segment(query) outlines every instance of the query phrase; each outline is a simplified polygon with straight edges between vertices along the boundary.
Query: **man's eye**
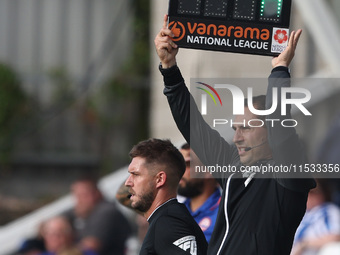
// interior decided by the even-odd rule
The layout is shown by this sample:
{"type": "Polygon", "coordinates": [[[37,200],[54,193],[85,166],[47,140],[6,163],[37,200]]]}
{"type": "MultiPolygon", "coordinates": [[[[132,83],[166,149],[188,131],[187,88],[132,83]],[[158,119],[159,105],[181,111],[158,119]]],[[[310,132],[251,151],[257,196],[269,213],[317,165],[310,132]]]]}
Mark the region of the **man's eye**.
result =
{"type": "Polygon", "coordinates": [[[252,128],[248,126],[247,126],[242,128],[246,130],[248,130],[252,128]]]}

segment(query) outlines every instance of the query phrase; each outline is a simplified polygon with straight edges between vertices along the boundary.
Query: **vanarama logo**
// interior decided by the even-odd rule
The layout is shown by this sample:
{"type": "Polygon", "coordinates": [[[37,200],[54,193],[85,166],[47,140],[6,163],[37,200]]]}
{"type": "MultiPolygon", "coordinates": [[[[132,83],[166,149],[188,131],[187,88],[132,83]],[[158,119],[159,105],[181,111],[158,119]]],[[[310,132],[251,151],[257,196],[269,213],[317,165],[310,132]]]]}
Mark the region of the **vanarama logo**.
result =
{"type": "Polygon", "coordinates": [[[184,26],[181,22],[177,21],[173,21],[169,23],[169,27],[175,36],[174,37],[172,40],[174,41],[178,41],[182,39],[185,35],[186,31],[184,26]]]}
{"type": "MultiPolygon", "coordinates": [[[[186,25],[189,35],[197,34],[203,36],[207,35],[209,36],[230,37],[250,39],[255,39],[268,40],[270,37],[270,32],[267,28],[262,29],[249,27],[235,26],[228,26],[221,24],[222,25],[199,23],[195,23],[187,22],[186,25]]],[[[178,38],[183,38],[186,32],[185,26],[181,22],[177,21],[173,21],[169,23],[169,28],[174,32],[175,36],[174,40],[181,40],[178,38]],[[178,27],[179,25],[182,30],[180,34],[178,27]]]]}
{"type": "Polygon", "coordinates": [[[188,45],[198,47],[200,45],[208,46],[212,48],[216,47],[239,48],[237,49],[244,48],[260,50],[270,50],[270,40],[272,36],[271,31],[265,27],[256,27],[237,25],[227,25],[220,23],[211,23],[187,20],[174,20],[169,23],[169,27],[175,35],[173,41],[179,42],[183,45],[188,45]]]}
{"type": "MultiPolygon", "coordinates": [[[[206,115],[207,113],[207,96],[206,94],[202,94],[201,97],[201,111],[202,115],[206,115]]],[[[220,96],[215,89],[211,86],[205,83],[200,82],[196,82],[210,89],[217,97],[219,101],[221,106],[222,106],[222,101],[220,96]]],[[[217,105],[216,101],[214,97],[210,91],[204,88],[198,87],[195,88],[202,90],[208,94],[212,99],[215,105],[217,105]]]]}

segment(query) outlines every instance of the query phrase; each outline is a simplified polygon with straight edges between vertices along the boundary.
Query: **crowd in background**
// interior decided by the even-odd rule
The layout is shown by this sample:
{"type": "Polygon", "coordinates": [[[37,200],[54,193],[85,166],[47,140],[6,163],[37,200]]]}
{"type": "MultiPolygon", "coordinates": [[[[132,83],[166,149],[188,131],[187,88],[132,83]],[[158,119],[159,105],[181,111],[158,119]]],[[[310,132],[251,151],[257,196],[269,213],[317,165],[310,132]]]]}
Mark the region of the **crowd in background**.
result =
{"type": "MultiPolygon", "coordinates": [[[[96,184],[96,180],[87,176],[76,180],[71,187],[76,203],[74,208],[41,224],[37,237],[25,240],[19,248],[17,254],[22,255],[108,255],[112,254],[129,255],[138,254],[140,246],[148,229],[148,224],[145,218],[136,212],[135,220],[129,221],[120,211],[115,202],[110,202],[105,199],[96,184]]],[[[337,186],[340,180],[317,179],[317,188],[310,191],[307,204],[307,211],[296,233],[293,247],[292,255],[330,255],[340,242],[340,207],[337,186]]],[[[219,187],[212,178],[190,178],[190,161],[195,164],[202,164],[197,157],[190,149],[189,144],[184,144],[180,150],[185,160],[187,167],[186,171],[179,185],[179,194],[178,199],[183,202],[202,229],[208,241],[215,223],[220,195],[219,187]]]]}

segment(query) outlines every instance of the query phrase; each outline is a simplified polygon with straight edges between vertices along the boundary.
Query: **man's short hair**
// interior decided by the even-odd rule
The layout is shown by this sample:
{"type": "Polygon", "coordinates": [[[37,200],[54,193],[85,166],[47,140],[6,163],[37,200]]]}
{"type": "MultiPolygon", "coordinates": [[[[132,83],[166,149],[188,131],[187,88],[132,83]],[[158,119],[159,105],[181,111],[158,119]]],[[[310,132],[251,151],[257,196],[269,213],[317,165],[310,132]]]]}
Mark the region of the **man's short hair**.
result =
{"type": "Polygon", "coordinates": [[[154,164],[163,166],[167,174],[174,174],[175,178],[175,182],[179,182],[182,177],[184,173],[186,168],[184,159],[182,155],[176,147],[168,140],[164,140],[153,138],[146,140],[139,143],[133,147],[129,154],[131,158],[140,157],[145,159],[146,164],[154,164]]]}
{"type": "Polygon", "coordinates": [[[190,145],[188,143],[184,143],[181,147],[182,150],[189,150],[190,149],[190,145]]]}

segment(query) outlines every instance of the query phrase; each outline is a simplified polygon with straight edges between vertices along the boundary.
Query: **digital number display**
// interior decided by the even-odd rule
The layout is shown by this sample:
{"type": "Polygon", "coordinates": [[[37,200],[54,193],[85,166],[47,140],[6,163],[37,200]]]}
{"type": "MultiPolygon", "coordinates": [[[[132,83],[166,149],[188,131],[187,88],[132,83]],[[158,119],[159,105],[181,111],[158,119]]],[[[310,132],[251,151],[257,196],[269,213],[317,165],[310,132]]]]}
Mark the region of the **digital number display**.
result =
{"type": "Polygon", "coordinates": [[[204,16],[209,17],[226,17],[227,13],[227,0],[207,0],[205,1],[204,16]]]}
{"type": "Polygon", "coordinates": [[[179,0],[178,3],[178,13],[181,14],[198,15],[200,15],[200,12],[201,0],[179,0]]]}
{"type": "Polygon", "coordinates": [[[258,0],[235,0],[234,6],[234,10],[233,17],[236,19],[251,20],[255,20],[255,13],[256,15],[255,9],[257,1],[258,0]]]}
{"type": "Polygon", "coordinates": [[[291,3],[291,0],[170,0],[170,10],[172,15],[177,14],[185,16],[199,16],[235,20],[254,21],[266,23],[283,23],[287,28],[289,25],[289,19],[291,3]],[[174,13],[173,5],[176,8],[174,13]]]}
{"type": "Polygon", "coordinates": [[[260,20],[264,21],[279,22],[281,21],[282,5],[282,0],[261,0],[260,15],[260,20]]]}
{"type": "Polygon", "coordinates": [[[172,30],[174,35],[172,39],[179,47],[208,50],[263,55],[276,56],[285,50],[288,44],[289,34],[290,12],[292,0],[169,0],[169,13],[168,27],[172,30]]]}

